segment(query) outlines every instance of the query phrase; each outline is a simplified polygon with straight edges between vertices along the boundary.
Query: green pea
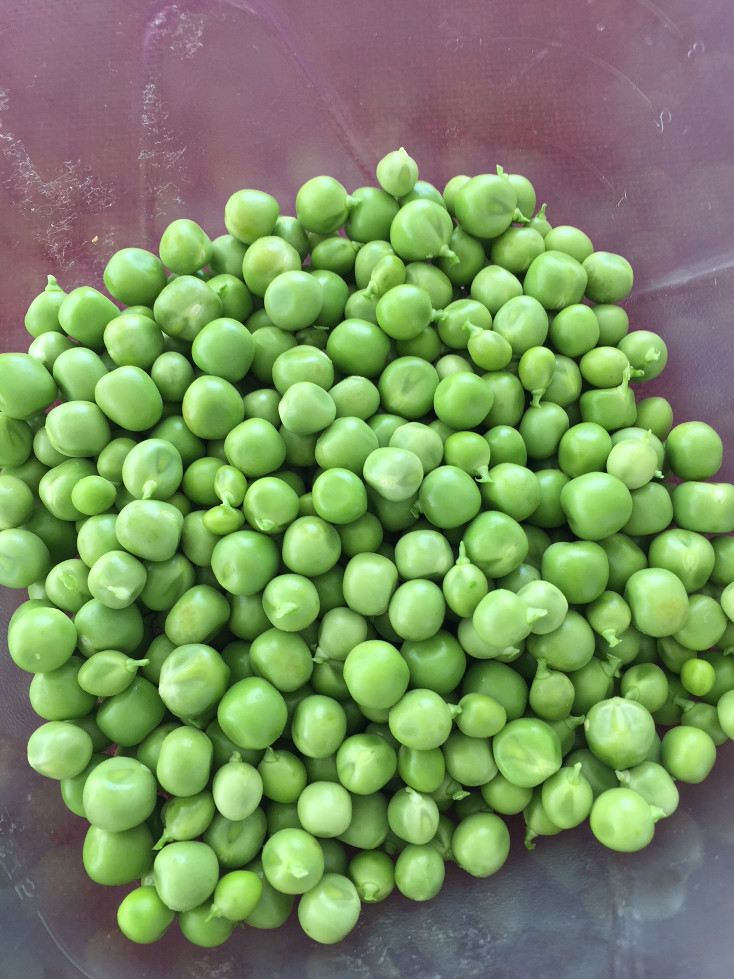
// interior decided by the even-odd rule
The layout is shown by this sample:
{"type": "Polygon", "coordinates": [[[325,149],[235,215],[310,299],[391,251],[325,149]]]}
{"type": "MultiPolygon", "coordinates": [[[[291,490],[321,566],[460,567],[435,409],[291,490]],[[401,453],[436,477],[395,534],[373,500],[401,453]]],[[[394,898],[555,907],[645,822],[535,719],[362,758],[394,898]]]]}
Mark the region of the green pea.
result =
{"type": "Polygon", "coordinates": [[[416,688],[405,693],[390,710],[388,721],[393,736],[406,747],[421,750],[428,750],[441,746],[450,734],[453,712],[449,704],[436,692],[426,689],[416,688]]]}
{"type": "MultiPolygon", "coordinates": [[[[175,715],[182,718],[192,718],[205,712],[216,705],[227,688],[231,672],[216,650],[200,642],[191,641],[178,644],[168,655],[161,666],[158,685],[159,694],[166,707],[175,715]]],[[[208,586],[194,586],[205,590],[208,586]]]]}
{"type": "Polygon", "coordinates": [[[684,586],[674,573],[664,568],[644,568],[631,575],[625,587],[624,596],[632,611],[632,621],[641,632],[653,636],[671,636],[683,626],[689,614],[689,606],[688,597],[684,586]]]}
{"type": "Polygon", "coordinates": [[[378,791],[388,783],[395,773],[398,762],[395,751],[385,739],[373,734],[359,733],[345,739],[336,751],[336,768],[339,781],[349,792],[362,796],[368,796],[378,791]]]}
{"type": "Polygon", "coordinates": [[[452,850],[457,864],[474,877],[484,878],[496,873],[505,863],[509,854],[510,842],[509,832],[504,821],[494,813],[479,812],[461,819],[455,830],[452,839],[452,850]]]}
{"type": "Polygon", "coordinates": [[[299,221],[308,231],[320,234],[331,234],[343,225],[353,203],[342,184],[333,177],[324,175],[312,178],[302,185],[296,196],[296,215],[299,221]]]}
{"type": "Polygon", "coordinates": [[[490,578],[500,577],[515,569],[525,558],[528,552],[528,540],[521,525],[511,517],[499,511],[487,510],[476,515],[466,528],[463,537],[467,555],[473,563],[490,578]]]}
{"type": "MultiPolygon", "coordinates": [[[[65,332],[59,333],[45,333],[34,339],[28,349],[28,354],[31,359],[38,362],[46,369],[48,373],[52,373],[56,359],[63,353],[74,348],[75,344],[73,340],[66,336],[65,332]]],[[[20,357],[26,356],[19,353],[20,357]]]]}
{"type": "Polygon", "coordinates": [[[618,342],[618,347],[627,357],[633,370],[639,372],[634,375],[634,380],[638,382],[652,379],[658,376],[663,370],[667,362],[668,356],[667,346],[660,336],[651,331],[643,330],[636,330],[624,335],[618,342]]]}
{"type": "Polygon", "coordinates": [[[281,542],[281,553],[283,562],[289,570],[295,573],[313,577],[331,571],[340,556],[340,542],[339,535],[333,525],[316,515],[304,515],[291,522],[287,528],[281,542]]]}
{"type": "Polygon", "coordinates": [[[598,758],[614,769],[625,769],[641,763],[650,748],[655,732],[654,722],[648,710],[639,702],[625,698],[614,697],[597,702],[587,713],[584,729],[588,746],[598,758]]]}
{"type": "Polygon", "coordinates": [[[433,582],[427,579],[415,578],[400,584],[391,598],[388,610],[389,621],[396,634],[403,640],[418,641],[429,639],[437,633],[443,622],[445,610],[445,603],[441,589],[433,582]]]}
{"type": "Polygon", "coordinates": [[[493,756],[499,770],[507,779],[518,786],[533,787],[540,784],[561,767],[561,751],[559,737],[550,726],[540,719],[528,718],[518,718],[509,721],[494,737],[492,743],[493,756]]]}
{"type": "Polygon", "coordinates": [[[533,260],[549,246],[544,246],[543,238],[536,229],[526,226],[511,226],[492,241],[489,254],[490,261],[494,264],[507,269],[514,274],[524,274],[533,260]]]}
{"type": "Polygon", "coordinates": [[[434,410],[438,418],[454,428],[472,428],[477,426],[484,420],[492,406],[494,395],[488,384],[479,376],[469,373],[457,373],[446,377],[440,381],[434,393],[434,410]]]}
{"type": "Polygon", "coordinates": [[[444,859],[435,846],[429,842],[424,844],[409,844],[402,849],[396,861],[394,873],[395,885],[402,894],[412,900],[421,901],[431,900],[438,894],[443,884],[445,873],[444,859]]]}
{"type": "Polygon", "coordinates": [[[150,830],[144,822],[129,829],[116,832],[92,825],[85,835],[82,854],[84,868],[88,876],[95,882],[103,885],[112,886],[131,883],[142,878],[153,867],[153,838],[150,830]]]}
{"type": "Polygon", "coordinates": [[[555,349],[561,354],[571,357],[580,357],[590,351],[595,347],[599,340],[599,327],[598,322],[591,308],[582,304],[573,304],[564,307],[554,317],[550,326],[549,335],[555,349]]]}
{"type": "Polygon", "coordinates": [[[621,787],[608,789],[600,794],[593,804],[590,816],[590,825],[593,833],[601,843],[611,849],[623,852],[634,852],[647,846],[653,838],[656,818],[660,816],[641,795],[631,789],[621,787]]]}
{"type": "Polygon", "coordinates": [[[26,588],[48,573],[50,565],[49,551],[45,543],[29,530],[18,528],[0,530],[0,584],[10,588],[26,588]]]}
{"type": "Polygon", "coordinates": [[[652,396],[638,401],[637,408],[637,424],[645,430],[650,430],[661,440],[666,439],[673,425],[673,416],[672,407],[667,399],[657,396],[652,396]]]}
{"type": "Polygon", "coordinates": [[[24,317],[25,328],[32,337],[36,337],[45,332],[62,332],[58,320],[58,310],[67,293],[62,289],[53,275],[47,275],[47,284],[42,292],[32,300],[24,317]]]}
{"type": "Polygon", "coordinates": [[[263,887],[262,882],[258,876],[250,870],[234,870],[220,878],[214,892],[213,901],[210,913],[216,917],[223,917],[231,921],[244,921],[255,909],[262,895],[263,887]]]}
{"type": "Polygon", "coordinates": [[[310,680],[313,669],[313,664],[310,649],[299,633],[272,628],[262,633],[253,640],[249,653],[251,665],[255,674],[265,678],[281,691],[290,691],[297,690],[310,680]]]}
{"type": "Polygon", "coordinates": [[[166,709],[155,686],[143,677],[137,675],[133,681],[124,691],[106,699],[97,712],[97,722],[100,729],[109,739],[122,747],[131,747],[139,744],[162,722],[166,709]]]}
{"type": "Polygon", "coordinates": [[[347,874],[357,889],[360,899],[367,903],[376,903],[386,899],[395,888],[395,870],[393,862],[387,854],[381,851],[360,851],[349,862],[347,874]]]}
{"type": "Polygon", "coordinates": [[[219,876],[217,858],[212,848],[205,843],[197,841],[183,841],[170,843],[157,853],[154,863],[154,875],[156,891],[165,905],[172,910],[183,912],[197,907],[213,893],[219,876]]]}
{"type": "Polygon", "coordinates": [[[213,638],[227,621],[230,615],[230,608],[228,600],[220,591],[206,584],[197,584],[185,592],[168,612],[164,624],[166,635],[179,645],[204,643],[213,638]]]}
{"type": "Polygon", "coordinates": [[[25,482],[32,477],[29,466],[35,468],[37,475],[33,480],[36,485],[45,470],[45,466],[39,471],[40,462],[30,459],[33,440],[33,432],[25,421],[12,418],[0,410],[0,462],[6,475],[9,469],[19,469],[23,467],[23,472],[27,474],[25,482]]]}
{"type": "Polygon", "coordinates": [[[487,593],[489,586],[486,575],[470,561],[466,555],[465,544],[461,541],[459,556],[454,567],[449,569],[443,579],[442,588],[447,605],[453,612],[461,617],[471,616],[479,602],[487,593]]]}
{"type": "Polygon", "coordinates": [[[140,305],[151,306],[167,281],[165,269],[159,258],[149,251],[139,248],[124,248],[114,253],[106,265],[103,276],[105,286],[112,297],[127,306],[140,305]]]}
{"type": "Polygon", "coordinates": [[[148,768],[135,759],[117,756],[109,758],[97,765],[87,778],[84,785],[83,802],[85,816],[93,826],[111,832],[120,832],[132,829],[145,821],[153,811],[157,796],[157,787],[155,778],[148,768]]]}
{"type": "Polygon", "coordinates": [[[352,931],[358,920],[361,904],[359,895],[356,888],[349,878],[339,874],[325,873],[318,882],[301,899],[298,905],[298,919],[303,930],[310,938],[323,944],[333,944],[343,939],[352,931]]]}
{"type": "Polygon", "coordinates": [[[166,907],[153,886],[145,885],[136,888],[125,896],[117,909],[117,926],[128,939],[138,944],[151,944],[161,939],[175,918],[175,912],[166,907]]]}
{"type": "Polygon", "coordinates": [[[481,505],[481,494],[473,478],[461,468],[450,465],[436,467],[422,479],[418,493],[418,507],[432,525],[446,530],[456,528],[476,518],[481,505]]]}
{"type": "Polygon", "coordinates": [[[620,771],[616,773],[622,787],[628,788],[638,793],[651,805],[661,810],[664,816],[671,815],[677,808],[679,801],[679,792],[668,772],[660,765],[651,761],[645,761],[627,770],[620,771]]]}
{"type": "MultiPolygon", "coordinates": [[[[147,371],[164,351],[164,337],[158,325],[148,315],[127,311],[111,319],[105,328],[103,338],[105,348],[116,366],[134,365],[147,371]]],[[[66,372],[66,360],[72,352],[70,351],[58,359],[54,365],[55,370],[66,372]]]]}
{"type": "Polygon", "coordinates": [[[414,159],[402,147],[398,150],[392,151],[387,154],[378,162],[376,170],[377,181],[385,192],[395,197],[403,197],[412,190],[418,178],[418,167],[414,159]]]}
{"type": "Polygon", "coordinates": [[[582,261],[583,266],[588,276],[588,283],[585,291],[588,298],[594,303],[614,303],[619,302],[628,296],[632,288],[633,280],[632,268],[627,260],[621,256],[613,253],[599,251],[595,251],[585,257],[582,261]]]}
{"type": "Polygon", "coordinates": [[[149,375],[138,366],[121,366],[102,376],[96,385],[94,394],[97,404],[109,419],[120,427],[135,432],[150,429],[160,420],[162,412],[162,399],[157,387],[149,375]]]}
{"type": "Polygon", "coordinates": [[[551,821],[562,829],[569,829],[580,824],[590,813],[594,799],[592,787],[582,772],[580,761],[573,766],[563,766],[543,784],[541,791],[542,807],[551,821]]]}
{"type": "Polygon", "coordinates": [[[87,769],[92,756],[93,742],[88,733],[80,727],[66,721],[49,721],[34,730],[27,743],[27,759],[30,766],[37,772],[47,777],[60,780],[74,778],[87,769]]]}
{"type": "Polygon", "coordinates": [[[344,661],[344,679],[351,695],[357,703],[372,709],[386,709],[392,707],[400,698],[407,688],[410,677],[408,664],[392,644],[379,640],[367,640],[355,645],[349,652],[344,661]]]}
{"type": "Polygon", "coordinates": [[[238,241],[249,244],[262,237],[272,233],[280,215],[278,203],[271,195],[258,190],[244,189],[236,192],[229,197],[225,205],[224,222],[229,234],[238,241]]]}
{"type": "Polygon", "coordinates": [[[710,596],[703,594],[691,594],[688,601],[688,615],[682,627],[674,633],[675,639],[685,647],[697,651],[704,651],[719,643],[727,624],[727,619],[723,609],[717,600],[710,596]]]}
{"type": "Polygon", "coordinates": [[[460,186],[456,194],[454,202],[455,213],[458,223],[470,233],[480,238],[496,238],[508,229],[513,219],[517,202],[517,194],[510,182],[495,174],[481,174],[470,179],[460,186]]]}
{"type": "Polygon", "coordinates": [[[244,530],[229,535],[221,539],[215,546],[211,555],[212,569],[218,580],[227,592],[236,595],[252,595],[262,590],[269,580],[275,576],[278,566],[278,554],[276,546],[266,535],[252,531],[244,530]]]}

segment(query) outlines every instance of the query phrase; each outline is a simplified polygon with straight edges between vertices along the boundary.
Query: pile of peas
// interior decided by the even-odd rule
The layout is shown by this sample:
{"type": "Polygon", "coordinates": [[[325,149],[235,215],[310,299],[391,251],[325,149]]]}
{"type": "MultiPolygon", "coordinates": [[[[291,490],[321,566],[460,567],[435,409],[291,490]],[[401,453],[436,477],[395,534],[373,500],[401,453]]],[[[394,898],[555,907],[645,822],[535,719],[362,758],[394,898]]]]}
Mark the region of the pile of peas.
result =
{"type": "Polygon", "coordinates": [[[226,233],[212,240],[193,220],[175,219],[162,234],[158,254],[133,246],[112,254],[103,275],[107,294],[87,285],[65,292],[53,277],[28,309],[29,352],[0,354],[0,585],[29,591],[7,627],[9,655],[30,678],[29,701],[43,722],[28,739],[28,763],[59,783],[64,804],[89,823],[82,854],[87,875],[102,885],[135,885],[119,904],[118,925],[132,942],[154,943],[175,920],[191,943],[213,948],[240,924],[272,930],[296,911],[305,934],[324,944],[342,940],[356,924],[362,907],[397,891],[418,902],[438,895],[448,859],[478,878],[496,873],[509,855],[508,817],[524,816],[527,843],[588,822],[599,843],[618,851],[639,851],[678,804],[677,782],[702,782],[734,725],[734,485],[713,481],[723,463],[721,438],[703,421],[676,424],[665,398],[635,396],[666,364],[662,337],[630,325],[621,303],[633,287],[632,267],[621,255],[597,250],[579,228],[550,225],[527,178],[502,172],[455,176],[441,192],[418,177],[416,162],[401,148],[378,162],[377,185],[348,191],[332,176],[315,176],[299,189],[292,218],[264,191],[240,189],[225,204],[226,233]]]}

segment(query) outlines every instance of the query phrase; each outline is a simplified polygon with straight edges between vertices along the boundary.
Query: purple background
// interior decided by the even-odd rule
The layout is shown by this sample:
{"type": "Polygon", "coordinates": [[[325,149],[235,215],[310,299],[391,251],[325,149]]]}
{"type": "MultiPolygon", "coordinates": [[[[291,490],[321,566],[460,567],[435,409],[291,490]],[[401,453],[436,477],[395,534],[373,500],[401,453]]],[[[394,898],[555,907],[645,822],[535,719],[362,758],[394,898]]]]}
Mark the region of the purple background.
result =
{"type": "MultiPolygon", "coordinates": [[[[454,174],[484,172],[498,164],[531,177],[553,224],[578,224],[599,248],[623,253],[635,268],[635,289],[627,304],[633,327],[658,330],[670,348],[670,367],[646,390],[671,399],[677,421],[698,418],[714,424],[728,447],[734,444],[731,337],[734,302],[734,128],[732,117],[734,9],[727,0],[571,0],[551,4],[533,0],[419,0],[131,1],[51,0],[42,4],[5,0],[0,31],[0,350],[27,349],[22,314],[52,272],[65,288],[96,283],[112,251],[133,244],[154,249],[167,222],[186,215],[220,235],[224,202],[233,191],[249,185],[277,195],[284,213],[292,213],[297,186],[315,173],[331,173],[351,189],[374,180],[374,164],[387,151],[404,144],[427,179],[441,187],[454,174]]],[[[513,855],[499,876],[484,882],[451,872],[441,896],[423,907],[396,898],[365,912],[356,932],[336,948],[319,948],[291,925],[282,933],[238,932],[223,949],[208,952],[187,947],[175,933],[153,948],[134,948],[115,931],[114,910],[125,889],[92,886],[81,869],[82,823],[64,810],[56,785],[30,773],[23,758],[25,740],[36,723],[26,702],[27,681],[5,656],[0,662],[0,928],[4,974],[39,979],[200,976],[374,977],[463,975],[598,977],[728,977],[734,950],[731,923],[734,906],[734,754],[727,744],[711,777],[701,786],[682,787],[682,805],[644,853],[623,858],[602,850],[583,829],[542,841],[531,855],[524,851],[520,823],[513,823],[513,855]]],[[[20,595],[2,591],[3,625],[20,595]]],[[[726,450],[723,477],[734,478],[731,449],[726,450]]]]}

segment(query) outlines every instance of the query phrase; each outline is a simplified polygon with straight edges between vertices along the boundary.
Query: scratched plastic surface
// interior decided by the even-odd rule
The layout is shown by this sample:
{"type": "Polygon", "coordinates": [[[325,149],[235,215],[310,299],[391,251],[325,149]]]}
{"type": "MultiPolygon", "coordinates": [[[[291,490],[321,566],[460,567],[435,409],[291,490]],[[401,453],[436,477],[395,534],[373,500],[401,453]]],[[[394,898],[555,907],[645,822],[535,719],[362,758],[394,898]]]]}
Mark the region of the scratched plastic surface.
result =
{"type": "MultiPolygon", "coordinates": [[[[396,2],[392,0],[181,0],[177,3],[99,0],[60,0],[39,5],[5,0],[0,41],[0,350],[26,349],[22,314],[51,271],[66,288],[97,282],[112,250],[132,244],[155,249],[161,230],[176,216],[194,217],[213,235],[221,233],[223,204],[232,191],[250,185],[275,193],[288,214],[301,181],[325,171],[352,188],[373,180],[375,162],[402,143],[420,163],[422,176],[440,186],[453,174],[483,172],[498,164],[531,177],[553,223],[575,223],[589,232],[598,248],[624,253],[636,269],[635,291],[627,305],[634,325],[660,331],[670,348],[670,365],[651,391],[671,398],[678,421],[696,418],[715,424],[727,447],[723,476],[734,479],[731,324],[734,307],[734,131],[731,125],[734,9],[728,0],[557,0],[472,0],[396,2]]],[[[319,947],[304,937],[293,920],[278,934],[241,929],[219,950],[188,947],[174,928],[156,947],[133,947],[116,930],[115,909],[126,888],[102,888],[89,882],[80,865],[84,824],[62,806],[57,785],[29,771],[24,760],[25,741],[37,722],[27,703],[27,681],[3,653],[0,672],[0,975],[37,979],[160,977],[360,977],[537,976],[569,979],[729,977],[734,956],[734,749],[726,744],[707,782],[682,788],[682,804],[641,854],[622,856],[605,851],[582,829],[542,840],[531,854],[524,850],[520,822],[512,822],[513,848],[507,866],[492,880],[476,881],[453,869],[439,898],[421,906],[396,898],[365,910],[356,931],[338,947],[319,947]]],[[[20,594],[2,591],[2,629],[20,594]]]]}

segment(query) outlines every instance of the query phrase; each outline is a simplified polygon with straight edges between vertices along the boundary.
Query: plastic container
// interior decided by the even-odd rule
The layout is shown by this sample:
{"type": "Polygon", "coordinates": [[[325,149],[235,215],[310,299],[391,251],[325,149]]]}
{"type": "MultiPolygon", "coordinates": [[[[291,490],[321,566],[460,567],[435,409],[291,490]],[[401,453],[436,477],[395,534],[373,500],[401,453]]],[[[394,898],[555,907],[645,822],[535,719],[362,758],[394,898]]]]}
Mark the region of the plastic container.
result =
{"type": "MultiPolygon", "coordinates": [[[[244,185],[269,190],[291,214],[296,189],[308,177],[329,172],[350,188],[373,182],[375,164],[385,151],[404,145],[420,164],[421,176],[441,187],[450,176],[504,167],[531,177],[553,223],[578,224],[598,247],[624,254],[635,268],[635,289],[627,305],[633,325],[659,331],[670,348],[670,366],[647,390],[670,398],[677,421],[700,419],[715,425],[727,447],[722,478],[734,479],[731,319],[734,306],[734,129],[730,126],[734,9],[727,0],[597,0],[542,3],[537,0],[417,0],[413,3],[273,0],[131,0],[126,4],[57,0],[52,4],[5,3],[0,76],[1,350],[27,350],[24,310],[52,272],[66,289],[100,280],[108,255],[122,246],[156,247],[161,231],[173,217],[193,217],[213,236],[223,232],[223,205],[230,193],[244,185]]],[[[624,857],[605,850],[583,829],[540,840],[532,854],[523,849],[521,824],[512,822],[513,847],[508,864],[490,880],[474,880],[451,867],[441,896],[423,906],[396,897],[364,911],[358,928],[338,947],[320,947],[303,936],[293,919],[281,932],[238,931],[220,950],[194,949],[174,929],[158,946],[135,947],[116,931],[115,909],[126,888],[102,888],[89,882],[80,863],[84,824],[64,809],[56,784],[33,773],[25,763],[25,742],[37,722],[27,703],[27,680],[3,654],[0,664],[0,930],[3,974],[39,979],[232,976],[331,977],[562,976],[566,979],[728,977],[733,959],[734,749],[723,745],[712,775],[700,786],[681,786],[682,803],[646,851],[624,857]]],[[[2,591],[2,628],[21,594],[2,591]]]]}

